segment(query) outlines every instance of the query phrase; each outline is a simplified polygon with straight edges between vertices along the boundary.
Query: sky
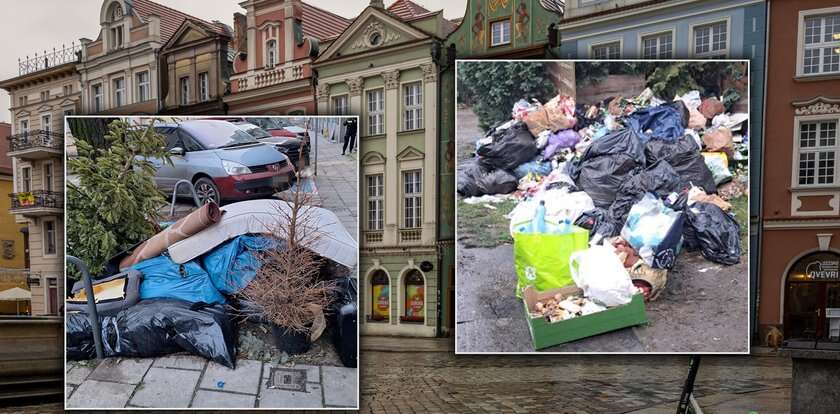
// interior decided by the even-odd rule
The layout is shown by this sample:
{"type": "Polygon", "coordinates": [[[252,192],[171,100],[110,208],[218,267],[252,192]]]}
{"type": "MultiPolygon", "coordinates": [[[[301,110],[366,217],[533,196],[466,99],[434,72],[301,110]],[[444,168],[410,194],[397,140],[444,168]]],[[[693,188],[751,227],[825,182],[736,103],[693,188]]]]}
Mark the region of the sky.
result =
{"type": "MultiPolygon", "coordinates": [[[[3,13],[7,16],[0,27],[0,39],[5,39],[1,47],[3,59],[0,63],[0,79],[8,79],[18,76],[18,57],[22,60],[28,56],[32,57],[36,51],[40,54],[45,50],[60,49],[62,45],[83,38],[95,39],[99,32],[99,14],[103,0],[3,0],[3,13]]],[[[205,20],[219,20],[231,26],[234,12],[245,12],[238,4],[240,0],[154,0],[159,3],[205,20]]],[[[354,18],[369,4],[369,0],[305,0],[311,4],[348,18],[354,18]]],[[[430,10],[444,10],[444,17],[451,19],[462,17],[466,7],[466,0],[412,0],[430,10]]],[[[9,122],[11,118],[9,110],[9,96],[4,90],[0,90],[0,121],[9,122]]],[[[385,0],[386,7],[396,0],[385,0]]]]}

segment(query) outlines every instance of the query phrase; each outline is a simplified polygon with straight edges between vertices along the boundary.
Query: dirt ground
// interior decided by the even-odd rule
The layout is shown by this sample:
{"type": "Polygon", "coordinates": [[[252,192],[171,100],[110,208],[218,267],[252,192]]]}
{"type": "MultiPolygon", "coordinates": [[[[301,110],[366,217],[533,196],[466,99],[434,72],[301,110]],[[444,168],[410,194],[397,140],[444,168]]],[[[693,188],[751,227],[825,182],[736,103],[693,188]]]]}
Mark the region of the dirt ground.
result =
{"type": "MultiPolygon", "coordinates": [[[[549,348],[542,351],[567,352],[724,352],[733,353],[748,352],[749,291],[748,252],[745,247],[740,264],[732,266],[723,266],[707,260],[697,252],[681,252],[675,267],[670,271],[666,287],[657,300],[646,305],[649,324],[612,332],[549,348]]],[[[490,208],[479,205],[469,206],[459,201],[458,208],[456,303],[456,352],[533,352],[530,334],[522,304],[515,296],[516,275],[514,270],[513,249],[503,217],[514,205],[510,202],[495,204],[490,208]]],[[[458,109],[458,156],[461,161],[473,151],[475,139],[483,136],[470,109],[458,109]]]]}

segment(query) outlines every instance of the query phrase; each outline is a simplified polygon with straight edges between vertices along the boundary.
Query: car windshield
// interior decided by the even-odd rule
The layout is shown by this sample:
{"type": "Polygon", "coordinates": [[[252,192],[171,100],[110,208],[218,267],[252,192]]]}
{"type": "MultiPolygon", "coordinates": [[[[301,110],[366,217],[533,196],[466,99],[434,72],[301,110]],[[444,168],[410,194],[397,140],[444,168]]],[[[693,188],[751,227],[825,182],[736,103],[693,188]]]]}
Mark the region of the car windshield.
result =
{"type": "Polygon", "coordinates": [[[283,128],[285,126],[282,121],[276,118],[246,118],[247,121],[258,126],[264,130],[279,129],[283,128]]]}
{"type": "Polygon", "coordinates": [[[272,136],[271,134],[262,128],[253,125],[249,125],[245,124],[242,129],[244,130],[252,136],[257,139],[268,138],[272,136]]]}
{"type": "Polygon", "coordinates": [[[198,121],[181,126],[207,149],[212,149],[232,147],[253,144],[258,142],[252,135],[227,122],[221,121],[198,121]]]}

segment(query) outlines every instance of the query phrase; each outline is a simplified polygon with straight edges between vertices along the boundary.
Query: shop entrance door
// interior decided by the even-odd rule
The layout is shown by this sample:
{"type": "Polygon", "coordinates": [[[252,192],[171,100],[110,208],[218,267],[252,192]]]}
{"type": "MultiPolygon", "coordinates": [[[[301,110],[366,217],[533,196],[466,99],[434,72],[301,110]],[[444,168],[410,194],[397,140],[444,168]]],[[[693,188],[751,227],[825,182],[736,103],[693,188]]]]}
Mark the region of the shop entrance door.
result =
{"type": "Polygon", "coordinates": [[[833,341],[840,341],[840,283],[826,283],[826,301],[825,310],[823,314],[824,337],[833,341]]]}
{"type": "Polygon", "coordinates": [[[816,339],[820,337],[821,325],[819,322],[821,311],[821,291],[824,284],[812,282],[791,282],[787,284],[787,289],[785,303],[785,318],[784,325],[786,338],[811,339],[816,339]]]}

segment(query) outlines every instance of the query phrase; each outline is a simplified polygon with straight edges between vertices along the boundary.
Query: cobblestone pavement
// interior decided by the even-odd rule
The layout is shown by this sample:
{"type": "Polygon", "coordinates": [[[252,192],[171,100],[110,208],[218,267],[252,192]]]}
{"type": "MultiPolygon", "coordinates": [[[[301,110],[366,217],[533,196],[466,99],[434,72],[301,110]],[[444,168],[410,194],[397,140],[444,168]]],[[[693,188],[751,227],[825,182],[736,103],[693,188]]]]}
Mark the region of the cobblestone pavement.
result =
{"type": "MultiPolygon", "coordinates": [[[[688,356],[566,356],[552,355],[530,356],[488,356],[468,355],[456,356],[450,353],[404,353],[363,351],[361,378],[361,411],[379,413],[450,412],[532,412],[593,414],[598,413],[622,413],[663,406],[671,406],[674,413],[688,368],[688,356]]],[[[760,397],[751,402],[748,393],[775,390],[783,394],[790,388],[791,368],[789,359],[778,357],[703,357],[695,388],[695,395],[701,400],[723,395],[748,395],[742,403],[754,407],[758,413],[777,413],[779,407],[789,406],[789,400],[774,403],[775,409],[758,409],[766,406],[760,397]]]]}
{"type": "Polygon", "coordinates": [[[289,368],[293,374],[300,375],[301,381],[291,380],[300,386],[294,390],[280,389],[270,385],[269,378],[275,365],[254,360],[238,359],[235,371],[193,355],[171,355],[166,357],[137,359],[121,358],[107,358],[97,365],[72,361],[67,364],[65,395],[68,408],[121,408],[126,407],[155,408],[296,408],[353,407],[358,405],[358,391],[356,385],[357,369],[327,366],[297,365],[289,368]]]}

